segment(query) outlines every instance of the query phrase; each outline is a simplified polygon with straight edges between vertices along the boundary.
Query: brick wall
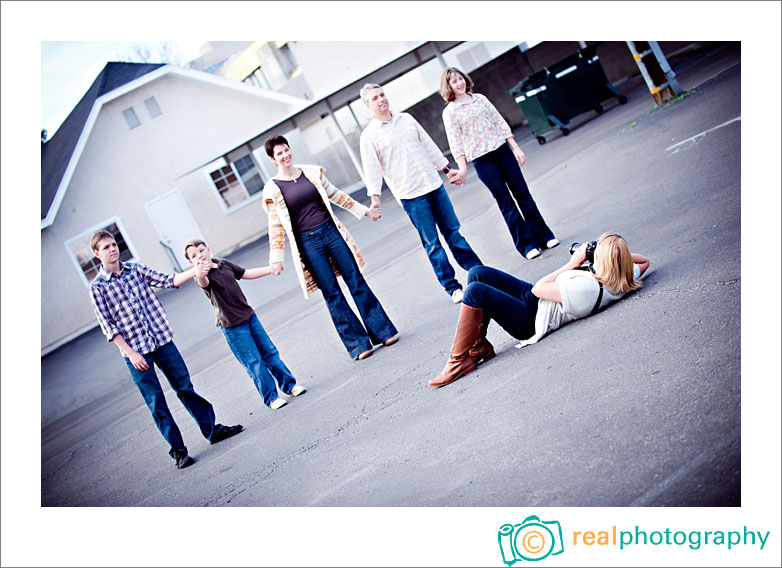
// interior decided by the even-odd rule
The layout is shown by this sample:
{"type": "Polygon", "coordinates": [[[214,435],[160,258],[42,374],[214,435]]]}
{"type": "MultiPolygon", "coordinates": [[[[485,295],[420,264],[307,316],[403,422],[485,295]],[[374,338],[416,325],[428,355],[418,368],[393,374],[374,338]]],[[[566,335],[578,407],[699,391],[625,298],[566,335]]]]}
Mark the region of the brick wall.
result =
{"type": "MultiPolygon", "coordinates": [[[[484,95],[494,104],[512,128],[528,124],[521,109],[508,92],[526,77],[578,51],[580,47],[577,41],[569,42],[543,42],[522,53],[517,47],[512,49],[470,73],[475,84],[474,91],[484,95]]],[[[621,89],[621,82],[641,74],[625,42],[603,42],[596,50],[609,82],[621,89]]],[[[420,123],[447,156],[449,151],[441,114],[445,104],[438,92],[405,110],[420,123]]],[[[690,47],[701,47],[714,42],[659,42],[664,54],[669,57],[690,47]]],[[[598,42],[585,42],[590,46],[598,42]]]]}

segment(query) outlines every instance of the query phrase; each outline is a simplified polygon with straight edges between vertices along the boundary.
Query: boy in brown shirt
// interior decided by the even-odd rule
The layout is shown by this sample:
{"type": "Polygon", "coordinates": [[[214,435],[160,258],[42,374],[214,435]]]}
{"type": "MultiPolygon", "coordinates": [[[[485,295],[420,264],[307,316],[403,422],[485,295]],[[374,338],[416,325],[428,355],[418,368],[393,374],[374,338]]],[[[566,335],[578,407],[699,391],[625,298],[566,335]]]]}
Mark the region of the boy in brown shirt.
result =
{"type": "Polygon", "coordinates": [[[246,269],[225,259],[212,258],[210,248],[201,239],[192,239],[185,244],[184,251],[186,259],[196,267],[196,281],[211,301],[216,311],[216,324],[222,331],[232,352],[248,373],[267,406],[272,409],[278,409],[288,403],[285,399],[278,397],[277,384],[286,396],[297,396],[305,392],[305,388],[297,384],[292,374],[280,357],[277,349],[262,326],[254,310],[248,303],[238,283],[239,279],[255,279],[272,274],[270,267],[246,269]]]}

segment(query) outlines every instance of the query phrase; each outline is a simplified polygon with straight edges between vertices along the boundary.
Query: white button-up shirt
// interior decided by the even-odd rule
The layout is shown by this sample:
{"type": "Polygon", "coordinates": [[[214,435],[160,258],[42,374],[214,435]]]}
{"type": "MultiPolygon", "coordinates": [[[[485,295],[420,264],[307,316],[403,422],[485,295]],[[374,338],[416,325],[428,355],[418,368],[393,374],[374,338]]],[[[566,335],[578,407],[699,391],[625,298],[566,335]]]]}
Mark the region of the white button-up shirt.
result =
{"type": "Polygon", "coordinates": [[[360,150],[368,196],[380,195],[383,176],[391,191],[397,200],[417,198],[438,188],[444,183],[437,172],[447,165],[448,161],[431,138],[411,115],[404,113],[392,113],[392,120],[387,122],[374,118],[362,133],[360,139],[360,150]]]}

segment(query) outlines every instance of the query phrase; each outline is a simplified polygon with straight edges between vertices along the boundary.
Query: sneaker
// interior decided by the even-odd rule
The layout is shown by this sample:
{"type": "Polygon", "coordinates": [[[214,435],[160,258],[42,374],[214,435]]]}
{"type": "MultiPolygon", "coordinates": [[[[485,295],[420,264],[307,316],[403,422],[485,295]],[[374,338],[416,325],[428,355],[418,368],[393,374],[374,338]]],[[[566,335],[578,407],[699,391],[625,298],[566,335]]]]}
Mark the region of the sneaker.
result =
{"type": "Polygon", "coordinates": [[[451,294],[452,303],[457,304],[461,302],[463,297],[463,290],[460,288],[456,288],[451,294]]]}
{"type": "Polygon", "coordinates": [[[244,429],[242,425],[227,426],[221,425],[221,427],[216,434],[211,437],[213,438],[209,440],[211,444],[215,444],[226,439],[231,437],[239,433],[244,429]]]}
{"type": "Polygon", "coordinates": [[[183,469],[192,465],[195,463],[195,460],[187,454],[183,454],[176,457],[176,467],[179,469],[183,469]]]}
{"type": "Polygon", "coordinates": [[[276,410],[286,405],[287,401],[280,397],[279,397],[273,401],[270,405],[271,410],[276,410]]]}
{"type": "Polygon", "coordinates": [[[306,392],[306,388],[302,386],[297,384],[291,390],[291,391],[288,396],[296,397],[306,392]]]}
{"type": "Polygon", "coordinates": [[[531,260],[539,256],[541,252],[540,249],[534,248],[529,251],[524,255],[526,259],[531,260]]]}
{"type": "Polygon", "coordinates": [[[560,244],[559,240],[555,238],[548,240],[545,246],[548,249],[554,248],[560,244]]]}

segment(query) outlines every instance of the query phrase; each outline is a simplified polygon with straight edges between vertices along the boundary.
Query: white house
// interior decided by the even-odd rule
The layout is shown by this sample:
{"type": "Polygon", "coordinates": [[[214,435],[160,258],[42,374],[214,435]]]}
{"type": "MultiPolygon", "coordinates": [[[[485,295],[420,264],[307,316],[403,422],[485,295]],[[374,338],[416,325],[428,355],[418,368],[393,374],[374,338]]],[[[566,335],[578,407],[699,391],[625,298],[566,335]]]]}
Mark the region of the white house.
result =
{"type": "Polygon", "coordinates": [[[88,243],[93,232],[106,227],[116,234],[123,260],[134,259],[168,272],[187,266],[180,249],[185,241],[196,236],[208,241],[215,255],[226,255],[266,233],[266,217],[259,200],[271,163],[262,151],[233,152],[231,162],[222,159],[183,176],[192,166],[212,159],[237,140],[247,139],[305,105],[305,100],[190,69],[156,64],[108,63],[56,134],[42,145],[42,198],[41,221],[42,279],[41,343],[43,355],[97,325],[88,294],[88,284],[97,272],[97,263],[88,243]]]}

